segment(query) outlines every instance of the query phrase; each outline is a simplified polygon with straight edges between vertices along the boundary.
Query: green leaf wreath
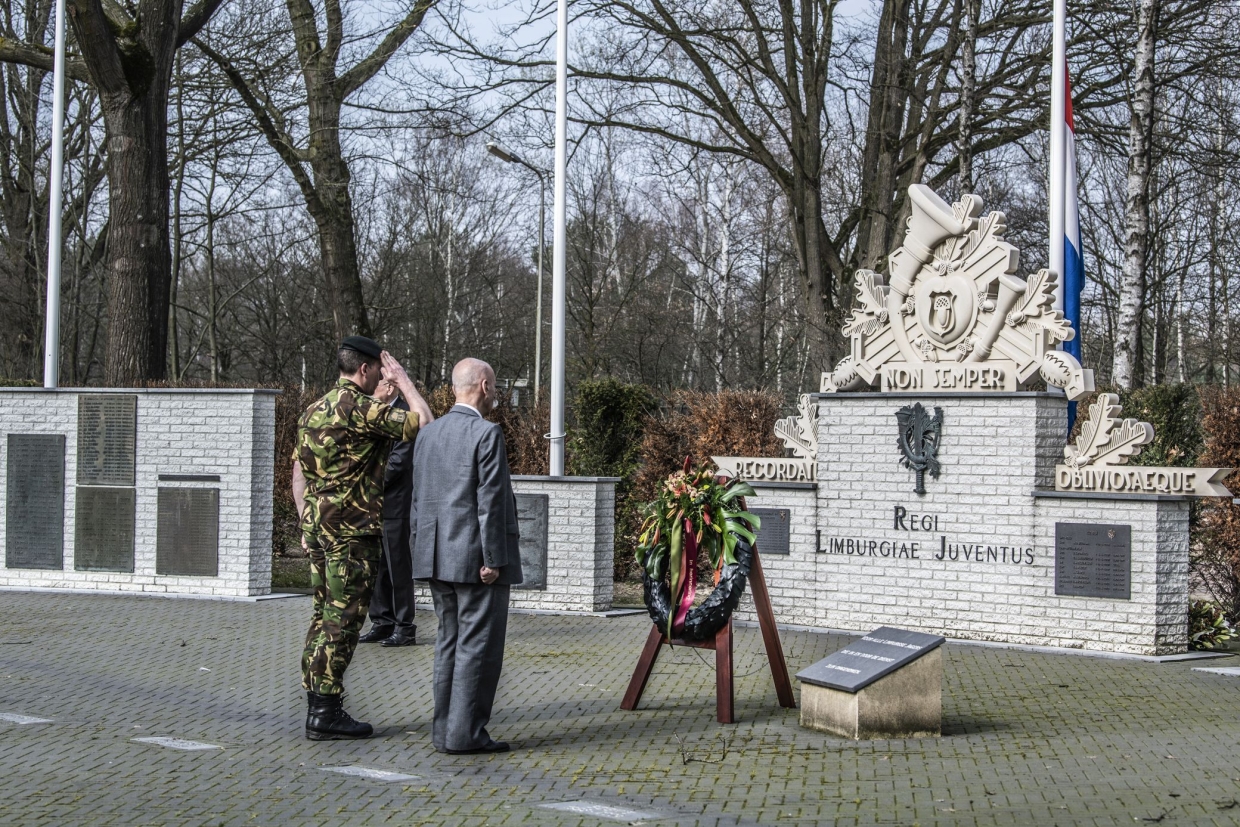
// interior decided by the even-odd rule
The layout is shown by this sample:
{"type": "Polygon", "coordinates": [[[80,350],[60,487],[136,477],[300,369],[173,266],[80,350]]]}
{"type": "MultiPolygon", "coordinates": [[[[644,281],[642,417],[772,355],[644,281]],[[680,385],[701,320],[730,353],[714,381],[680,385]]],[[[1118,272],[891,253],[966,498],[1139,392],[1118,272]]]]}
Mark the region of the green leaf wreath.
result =
{"type": "Polygon", "coordinates": [[[719,476],[711,464],[703,463],[694,468],[687,457],[683,469],[670,475],[660,489],[657,498],[642,509],[643,522],[636,551],[636,561],[650,581],[661,581],[665,572],[669,578],[671,605],[680,609],[668,612],[665,632],[670,640],[679,631],[694,597],[698,556],[703,554],[714,571],[717,584],[724,567],[737,565],[737,543],[753,546],[760,526],[759,518],[745,510],[744,497],[756,495],[751,485],[739,479],[719,476]]]}

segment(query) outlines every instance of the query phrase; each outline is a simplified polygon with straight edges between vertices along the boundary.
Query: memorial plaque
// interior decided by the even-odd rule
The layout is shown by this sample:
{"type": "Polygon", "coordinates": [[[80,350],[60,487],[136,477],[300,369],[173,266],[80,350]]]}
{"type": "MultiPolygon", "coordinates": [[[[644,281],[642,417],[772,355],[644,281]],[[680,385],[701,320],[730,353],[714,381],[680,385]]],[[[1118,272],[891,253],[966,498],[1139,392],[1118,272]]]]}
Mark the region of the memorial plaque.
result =
{"type": "Polygon", "coordinates": [[[940,646],[945,641],[945,637],[882,626],[798,673],[796,677],[804,683],[855,693],[940,646]]]}
{"type": "Polygon", "coordinates": [[[135,488],[79,486],[76,490],[74,569],[82,571],[97,571],[134,572],[135,512],[135,488]]]}
{"type": "Polygon", "coordinates": [[[750,508],[749,512],[761,519],[761,527],[757,533],[757,545],[761,555],[790,555],[790,509],[750,508]]]}
{"type": "Polygon", "coordinates": [[[519,547],[524,582],[512,588],[523,590],[545,590],[548,546],[548,522],[549,496],[545,494],[516,494],[517,512],[520,535],[519,547]]]}
{"type": "Polygon", "coordinates": [[[214,577],[218,575],[219,519],[219,490],[211,488],[159,487],[158,492],[157,513],[156,574],[169,575],[214,577]]]}
{"type": "Polygon", "coordinates": [[[9,434],[7,442],[6,503],[6,540],[5,563],[7,568],[63,570],[65,475],[65,436],[61,434],[9,434]]]}
{"type": "Polygon", "coordinates": [[[1131,525],[1056,523],[1055,568],[1055,595],[1094,597],[1127,600],[1131,598],[1131,525]]]}
{"type": "Polygon", "coordinates": [[[136,421],[137,396],[133,395],[113,394],[81,394],[79,398],[78,412],[77,483],[81,485],[131,486],[135,484],[136,421]]]}

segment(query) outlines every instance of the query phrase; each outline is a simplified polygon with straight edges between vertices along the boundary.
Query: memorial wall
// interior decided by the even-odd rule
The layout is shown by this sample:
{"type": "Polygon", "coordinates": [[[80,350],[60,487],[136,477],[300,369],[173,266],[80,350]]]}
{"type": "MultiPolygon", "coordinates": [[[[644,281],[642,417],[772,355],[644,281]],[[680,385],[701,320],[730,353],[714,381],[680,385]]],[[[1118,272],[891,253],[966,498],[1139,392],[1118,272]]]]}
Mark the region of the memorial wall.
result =
{"type": "MultiPolygon", "coordinates": [[[[1231,495],[1221,482],[1233,469],[1156,468],[1128,464],[1154,436],[1150,424],[1122,418],[1117,397],[1102,393],[1080,411],[1080,433],[1067,445],[1069,400],[1083,399],[1093,391],[1093,375],[1057,345],[1075,335],[1054,305],[1055,274],[1044,269],[1026,279],[1017,276],[1017,251],[1003,240],[1003,214],[981,215],[981,199],[971,195],[950,206],[923,185],[909,188],[913,212],[903,244],[889,256],[886,275],[864,270],[856,274],[858,301],[844,329],[849,352],[822,380],[821,393],[803,402],[797,429],[781,422],[784,432],[814,433],[812,497],[802,488],[772,482],[759,490],[757,506],[787,513],[793,540],[784,554],[782,523],[768,553],[765,526],[758,543],[779,622],[860,633],[883,625],[953,638],[1145,655],[1175,654],[1187,650],[1189,497],[1231,495]]],[[[722,457],[715,460],[732,474],[759,466],[756,458],[722,457]]],[[[800,445],[784,440],[797,456],[796,463],[810,456],[800,445]]]]}
{"type": "Polygon", "coordinates": [[[17,388],[0,390],[0,461],[4,466],[0,495],[5,514],[0,526],[4,560],[0,573],[0,587],[245,597],[270,593],[275,390],[155,389],[100,390],[17,388]]]}

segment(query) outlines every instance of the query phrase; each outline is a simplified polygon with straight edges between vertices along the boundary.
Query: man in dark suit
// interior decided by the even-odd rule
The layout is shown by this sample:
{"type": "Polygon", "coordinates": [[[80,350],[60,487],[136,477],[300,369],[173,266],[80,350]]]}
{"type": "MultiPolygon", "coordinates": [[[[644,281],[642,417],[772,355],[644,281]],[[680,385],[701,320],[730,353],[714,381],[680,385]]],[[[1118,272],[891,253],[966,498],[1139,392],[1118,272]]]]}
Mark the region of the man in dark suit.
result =
{"type": "Polygon", "coordinates": [[[435,750],[452,754],[508,752],[508,743],[492,740],[487,730],[502,666],[510,587],[522,582],[515,497],[512,488],[501,427],[484,419],[496,401],[495,374],[489,365],[477,359],[464,359],[454,367],[452,378],[457,403],[448,413],[422,430],[415,444],[412,521],[414,579],[428,581],[439,623],[434,666],[434,713],[432,739],[435,750]]]}
{"type": "MultiPolygon", "coordinates": [[[[393,445],[387,461],[384,478],[382,516],[383,559],[378,566],[370,608],[371,628],[358,639],[363,643],[378,642],[385,647],[409,646],[416,643],[415,607],[410,540],[410,513],[412,494],[413,442],[400,442],[393,445]]],[[[376,389],[375,397],[394,408],[408,410],[408,405],[393,384],[383,380],[376,389]]]]}

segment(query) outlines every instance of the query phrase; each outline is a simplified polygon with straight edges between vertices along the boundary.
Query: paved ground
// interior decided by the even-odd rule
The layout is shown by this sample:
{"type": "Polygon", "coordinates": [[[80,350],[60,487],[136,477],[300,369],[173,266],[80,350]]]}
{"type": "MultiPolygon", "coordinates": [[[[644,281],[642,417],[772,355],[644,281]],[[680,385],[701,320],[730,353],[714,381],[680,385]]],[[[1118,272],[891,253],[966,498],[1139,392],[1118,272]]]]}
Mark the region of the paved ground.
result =
{"type": "MultiPolygon", "coordinates": [[[[1196,672],[1190,667],[1233,662],[1154,664],[959,646],[945,649],[944,738],[852,743],[798,728],[797,713],[777,708],[756,629],[738,631],[738,725],[714,723],[713,669],[693,651],[679,649],[661,661],[641,712],[621,713],[617,704],[649,626],[643,618],[514,617],[493,733],[519,748],[507,757],[451,757],[433,752],[428,737],[430,646],[391,651],[364,645],[349,675],[349,708],[379,730],[370,741],[314,743],[303,740],[304,697],[297,684],[297,656],[310,602],[305,597],[252,604],[166,599],[0,593],[7,621],[0,631],[0,713],[47,718],[50,723],[0,724],[0,824],[108,825],[616,824],[620,821],[545,806],[569,801],[610,807],[604,814],[632,820],[636,810],[658,824],[1240,824],[1240,679],[1196,672]],[[133,740],[161,736],[204,742],[222,748],[184,752],[133,740]],[[361,767],[414,777],[390,780],[329,772],[330,767],[361,767]]],[[[844,637],[785,631],[784,644],[794,672],[848,642],[844,637]]],[[[422,616],[420,634],[430,640],[434,617],[422,616]]]]}

